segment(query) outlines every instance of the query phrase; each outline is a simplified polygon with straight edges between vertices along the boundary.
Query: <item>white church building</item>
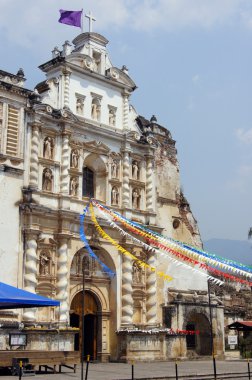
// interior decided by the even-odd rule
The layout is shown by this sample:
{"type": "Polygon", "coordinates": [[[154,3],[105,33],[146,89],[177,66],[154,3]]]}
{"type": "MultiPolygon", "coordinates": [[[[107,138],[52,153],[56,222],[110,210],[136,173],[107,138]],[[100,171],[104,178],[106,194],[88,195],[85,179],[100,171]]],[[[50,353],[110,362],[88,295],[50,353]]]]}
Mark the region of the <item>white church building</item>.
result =
{"type": "MultiPolygon", "coordinates": [[[[7,337],[10,331],[22,330],[28,334],[27,349],[55,350],[60,347],[64,350],[78,350],[82,341],[81,326],[82,268],[85,263],[85,353],[98,360],[165,360],[171,358],[211,355],[211,339],[207,280],[185,268],[145,250],[130,239],[125,239],[100,217],[99,222],[107,233],[141,260],[147,262],[173,277],[169,283],[155,273],[138,267],[130,257],[122,255],[113,245],[98,234],[89,216],[86,218],[85,231],[89,244],[100,260],[117,274],[112,278],[102,271],[99,263],[90,257],[80,236],[80,215],[91,196],[126,217],[160,233],[198,247],[202,246],[199,230],[188,203],[181,189],[176,147],[170,132],[158,123],[155,116],[147,115],[150,119],[140,116],[130,102],[131,95],[136,89],[136,84],[130,77],[126,67],[114,67],[107,51],[108,40],[99,33],[86,33],[79,34],[70,44],[67,40],[60,49],[54,48],[48,61],[39,66],[46,78],[33,90],[26,89],[23,70],[13,75],[0,69],[0,281],[61,301],[61,308],[30,309],[19,311],[0,311],[0,350],[9,349],[7,337]],[[180,330],[199,330],[199,335],[188,336],[180,330]]],[[[224,325],[223,306],[213,297],[211,308],[216,355],[224,354],[224,325]]]]}

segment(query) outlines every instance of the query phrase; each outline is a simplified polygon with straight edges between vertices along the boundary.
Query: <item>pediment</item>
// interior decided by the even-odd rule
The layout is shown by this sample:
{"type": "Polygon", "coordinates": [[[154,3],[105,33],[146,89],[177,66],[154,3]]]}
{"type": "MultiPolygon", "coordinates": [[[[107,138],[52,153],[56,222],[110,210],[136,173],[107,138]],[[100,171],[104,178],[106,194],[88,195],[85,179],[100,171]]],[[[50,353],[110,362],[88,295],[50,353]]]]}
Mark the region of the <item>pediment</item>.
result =
{"type": "Polygon", "coordinates": [[[134,90],[136,88],[136,84],[135,83],[125,72],[120,69],[116,67],[112,67],[108,69],[106,73],[109,78],[125,85],[130,87],[134,90]]]}
{"type": "Polygon", "coordinates": [[[105,144],[99,141],[93,140],[94,141],[86,142],[83,144],[86,149],[91,152],[95,153],[106,154],[106,155],[110,152],[110,148],[105,144]]]}
{"type": "Polygon", "coordinates": [[[64,107],[63,109],[56,109],[49,105],[50,104],[40,103],[36,103],[34,104],[33,105],[33,109],[38,112],[41,112],[46,113],[57,119],[62,119],[60,118],[66,119],[70,121],[77,122],[79,121],[78,117],[74,114],[72,112],[69,108],[64,107]]]}

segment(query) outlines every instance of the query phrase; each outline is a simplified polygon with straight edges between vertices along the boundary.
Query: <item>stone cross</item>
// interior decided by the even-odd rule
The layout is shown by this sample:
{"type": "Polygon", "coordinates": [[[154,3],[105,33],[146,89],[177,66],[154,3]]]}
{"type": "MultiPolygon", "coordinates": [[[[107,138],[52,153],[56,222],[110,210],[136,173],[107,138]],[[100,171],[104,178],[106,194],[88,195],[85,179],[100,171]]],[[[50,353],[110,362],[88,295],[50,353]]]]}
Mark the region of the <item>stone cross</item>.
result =
{"type": "Polygon", "coordinates": [[[89,14],[85,14],[85,17],[89,19],[89,33],[93,32],[92,31],[92,22],[97,20],[93,17],[93,16],[91,12],[89,10],[89,14]]]}

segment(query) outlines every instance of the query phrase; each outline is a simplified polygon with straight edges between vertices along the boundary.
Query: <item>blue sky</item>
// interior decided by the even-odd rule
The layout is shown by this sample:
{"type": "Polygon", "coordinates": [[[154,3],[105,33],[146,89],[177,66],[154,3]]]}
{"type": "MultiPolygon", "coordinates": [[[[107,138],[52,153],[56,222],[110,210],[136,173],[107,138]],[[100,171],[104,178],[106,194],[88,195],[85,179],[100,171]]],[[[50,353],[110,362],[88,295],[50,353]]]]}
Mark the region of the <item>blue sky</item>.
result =
{"type": "MultiPolygon", "coordinates": [[[[110,40],[108,47],[113,64],[120,67],[125,63],[138,87],[131,100],[137,111],[149,119],[155,113],[159,123],[169,129],[177,143],[181,174],[181,183],[199,225],[203,240],[218,238],[246,240],[248,228],[252,223],[252,106],[252,0],[83,0],[45,0],[41,1],[27,0],[0,0],[1,69],[16,73],[19,67],[23,67],[27,78],[27,87],[32,88],[44,78],[37,66],[51,58],[51,49],[57,46],[61,47],[65,40],[72,40],[80,31],[76,28],[58,23],[59,9],[77,10],[83,8],[87,13],[90,9],[97,19],[93,29],[110,40]]],[[[85,20],[85,31],[88,26],[85,20]]]]}

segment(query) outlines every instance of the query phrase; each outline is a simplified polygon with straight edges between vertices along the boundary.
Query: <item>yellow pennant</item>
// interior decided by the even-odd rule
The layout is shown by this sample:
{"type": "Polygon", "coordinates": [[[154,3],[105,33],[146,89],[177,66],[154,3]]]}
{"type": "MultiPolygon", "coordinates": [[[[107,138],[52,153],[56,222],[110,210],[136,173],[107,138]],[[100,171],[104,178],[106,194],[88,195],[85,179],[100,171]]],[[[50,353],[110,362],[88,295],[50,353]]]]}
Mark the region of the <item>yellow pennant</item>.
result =
{"type": "Polygon", "coordinates": [[[133,260],[137,262],[140,266],[144,267],[149,270],[155,272],[158,276],[163,278],[168,281],[170,281],[174,279],[170,276],[161,271],[158,271],[157,268],[153,267],[150,265],[140,260],[135,256],[131,253],[121,246],[104,231],[99,224],[95,216],[94,211],[92,204],[90,204],[90,208],[91,218],[98,232],[103,238],[107,240],[113,245],[122,253],[128,256],[133,260]]]}

